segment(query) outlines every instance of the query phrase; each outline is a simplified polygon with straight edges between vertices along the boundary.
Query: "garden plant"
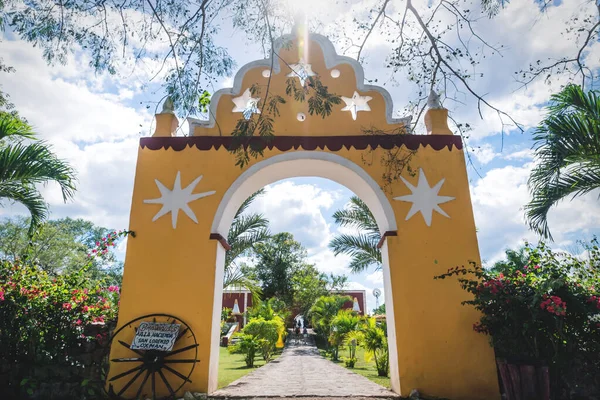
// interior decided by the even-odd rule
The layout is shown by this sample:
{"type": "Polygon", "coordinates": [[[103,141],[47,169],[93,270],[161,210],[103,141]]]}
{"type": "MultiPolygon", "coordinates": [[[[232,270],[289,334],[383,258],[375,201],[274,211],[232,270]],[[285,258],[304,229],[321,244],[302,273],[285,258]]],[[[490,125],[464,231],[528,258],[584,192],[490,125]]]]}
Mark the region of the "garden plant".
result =
{"type": "Polygon", "coordinates": [[[60,398],[98,398],[104,378],[103,363],[108,351],[107,343],[112,329],[116,324],[119,300],[119,287],[108,283],[102,279],[92,280],[86,276],[87,269],[92,266],[94,261],[107,255],[118,239],[133,233],[125,231],[111,233],[97,242],[95,248],[90,251],[87,264],[78,271],[70,274],[51,274],[26,259],[0,261],[0,363],[0,398],[60,398]]]}
{"type": "Polygon", "coordinates": [[[525,249],[528,261],[527,265],[516,265],[510,262],[498,264],[491,271],[473,263],[468,267],[455,267],[434,279],[442,279],[457,276],[461,286],[474,297],[462,304],[473,306],[482,313],[479,321],[474,321],[473,330],[488,336],[500,363],[548,367],[549,375],[544,379],[549,383],[553,399],[588,397],[600,394],[600,299],[600,252],[597,240],[585,245],[585,257],[577,257],[567,253],[553,251],[543,243],[535,247],[527,245],[525,249]]]}

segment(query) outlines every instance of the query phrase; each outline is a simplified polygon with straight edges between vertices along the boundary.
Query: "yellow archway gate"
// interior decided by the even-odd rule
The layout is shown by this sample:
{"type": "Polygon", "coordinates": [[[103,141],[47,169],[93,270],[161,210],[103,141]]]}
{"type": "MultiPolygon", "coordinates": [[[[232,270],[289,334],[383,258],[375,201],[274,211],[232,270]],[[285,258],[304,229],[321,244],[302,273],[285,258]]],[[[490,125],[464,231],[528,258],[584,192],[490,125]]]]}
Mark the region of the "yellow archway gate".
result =
{"type": "MultiPolygon", "coordinates": [[[[406,397],[413,388],[426,395],[460,399],[490,399],[499,397],[493,351],[486,338],[472,331],[472,324],[479,318],[475,311],[460,304],[467,297],[458,285],[432,279],[452,267],[480,260],[461,139],[446,127],[447,110],[432,104],[425,117],[427,134],[408,134],[408,120],[392,119],[392,100],[384,89],[363,84],[363,69],[355,60],[336,55],[332,44],[322,35],[300,37],[286,36],[275,43],[275,59],[257,61],[242,67],[236,76],[233,88],[219,91],[212,98],[208,121],[190,120],[189,136],[174,136],[179,122],[168,107],[156,116],[156,131],[152,138],[141,138],[129,226],[137,235],[128,241],[118,324],[152,313],[173,314],[187,323],[196,336],[198,363],[181,390],[209,393],[216,390],[223,270],[227,233],[237,208],[253,192],[280,179],[302,176],[318,176],[332,179],[354,191],[370,207],[382,232],[381,248],[384,261],[385,301],[387,310],[392,390],[406,397]],[[243,122],[267,117],[268,107],[262,107],[261,96],[281,96],[272,124],[274,137],[266,141],[256,136],[240,140],[230,136],[243,122]],[[311,103],[289,93],[290,84],[298,89],[316,80],[330,92],[343,96],[326,118],[311,112],[311,103]],[[390,179],[390,154],[412,154],[399,179],[390,179]],[[235,164],[240,154],[229,151],[235,147],[263,151],[257,158],[249,157],[243,168],[235,164]]],[[[126,357],[132,353],[127,347],[134,335],[112,344],[111,359],[126,357]]],[[[109,379],[131,369],[131,364],[112,362],[109,379]]],[[[170,392],[161,379],[146,381],[164,396],[170,392]]],[[[173,370],[182,372],[185,364],[171,363],[173,370]]]]}

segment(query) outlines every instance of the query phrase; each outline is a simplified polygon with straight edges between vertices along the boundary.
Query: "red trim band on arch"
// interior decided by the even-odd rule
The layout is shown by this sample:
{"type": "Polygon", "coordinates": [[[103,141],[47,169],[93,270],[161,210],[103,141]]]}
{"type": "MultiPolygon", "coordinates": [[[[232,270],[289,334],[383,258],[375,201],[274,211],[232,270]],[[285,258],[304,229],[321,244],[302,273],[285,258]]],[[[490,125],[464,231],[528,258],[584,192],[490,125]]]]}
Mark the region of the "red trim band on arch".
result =
{"type": "Polygon", "coordinates": [[[217,150],[223,147],[227,149],[234,149],[241,146],[245,148],[250,147],[261,150],[267,148],[271,150],[275,148],[281,151],[296,150],[301,148],[305,150],[322,150],[326,148],[331,151],[354,148],[358,150],[373,149],[380,147],[387,150],[403,146],[411,150],[416,150],[420,147],[430,147],[437,151],[446,148],[450,151],[454,147],[460,151],[464,147],[460,136],[450,135],[418,135],[404,134],[402,135],[368,135],[346,136],[277,136],[269,138],[264,138],[255,136],[242,138],[229,136],[202,136],[180,137],[149,137],[140,139],[140,146],[151,150],[170,149],[180,151],[188,147],[195,147],[199,150],[204,151],[213,149],[217,150]]]}
{"type": "Polygon", "coordinates": [[[231,249],[231,246],[227,241],[221,234],[215,233],[211,233],[209,237],[210,240],[216,240],[221,244],[223,248],[227,251],[231,249]]]}
{"type": "Polygon", "coordinates": [[[393,236],[398,236],[397,231],[386,231],[382,236],[380,240],[377,245],[377,248],[380,249],[383,245],[385,241],[386,237],[393,236]]]}

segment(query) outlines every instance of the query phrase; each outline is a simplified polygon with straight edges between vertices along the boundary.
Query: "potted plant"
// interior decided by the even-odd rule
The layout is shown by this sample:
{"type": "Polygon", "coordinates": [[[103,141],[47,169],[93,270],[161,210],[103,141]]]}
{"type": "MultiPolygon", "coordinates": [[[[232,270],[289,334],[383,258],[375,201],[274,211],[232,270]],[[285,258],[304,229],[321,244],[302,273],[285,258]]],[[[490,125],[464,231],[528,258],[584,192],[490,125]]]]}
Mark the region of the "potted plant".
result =
{"type": "Polygon", "coordinates": [[[543,242],[534,248],[527,245],[525,250],[528,262],[524,265],[517,265],[513,262],[502,263],[491,269],[482,268],[474,263],[467,267],[455,267],[434,279],[442,279],[457,276],[460,285],[474,297],[462,303],[474,307],[481,312],[481,318],[472,325],[475,331],[489,336],[496,353],[499,372],[507,400],[518,399],[551,399],[583,397],[581,392],[593,393],[600,389],[600,292],[600,255],[597,244],[594,240],[587,248],[588,259],[583,260],[566,253],[553,252],[543,242]]]}

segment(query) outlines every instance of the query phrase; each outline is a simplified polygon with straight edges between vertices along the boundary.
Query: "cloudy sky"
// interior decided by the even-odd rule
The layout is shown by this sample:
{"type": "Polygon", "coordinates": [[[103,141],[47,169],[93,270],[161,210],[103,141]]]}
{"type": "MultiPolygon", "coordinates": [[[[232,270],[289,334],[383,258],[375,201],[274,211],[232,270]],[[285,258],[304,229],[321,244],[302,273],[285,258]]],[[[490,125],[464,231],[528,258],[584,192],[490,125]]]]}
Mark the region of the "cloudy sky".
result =
{"type": "MultiPolygon", "coordinates": [[[[150,135],[154,109],[147,109],[148,102],[160,98],[162,94],[143,85],[152,72],[152,65],[141,65],[132,73],[113,76],[93,74],[84,55],[72,56],[66,65],[47,66],[42,59],[40,50],[6,32],[0,46],[0,51],[5,63],[16,68],[16,73],[0,75],[1,88],[9,93],[19,112],[31,122],[41,137],[51,143],[58,154],[72,163],[78,174],[78,192],[73,202],[63,205],[59,192],[52,185],[43,189],[54,219],[67,216],[88,219],[99,225],[119,229],[127,226],[139,137],[150,135]]],[[[471,137],[474,165],[469,167],[471,192],[482,258],[489,262],[499,259],[505,249],[517,246],[524,240],[538,240],[525,226],[522,208],[528,199],[526,181],[533,165],[531,131],[543,115],[543,108],[551,92],[567,81],[558,79],[549,84],[539,80],[525,88],[515,81],[514,72],[539,59],[555,59],[574,54],[574,45],[561,34],[566,21],[585,12],[591,2],[574,0],[558,1],[542,16],[533,0],[512,1],[496,19],[480,21],[477,26],[490,44],[503,44],[502,56],[484,58],[476,70],[484,76],[474,82],[475,87],[490,101],[509,113],[527,128],[525,133],[505,132],[502,147],[501,124],[491,111],[484,112],[484,119],[478,118],[473,100],[467,96],[459,102],[445,102],[455,119],[471,122],[474,127],[471,137]]],[[[300,178],[277,182],[267,186],[267,193],[256,201],[252,209],[263,213],[270,219],[272,232],[289,231],[308,249],[310,259],[323,271],[345,274],[348,257],[334,257],[327,247],[328,242],[338,231],[331,218],[334,211],[343,207],[353,193],[334,182],[318,178],[300,178]]],[[[576,239],[588,239],[600,231],[600,204],[597,193],[561,203],[550,215],[550,225],[558,248],[573,249],[576,239]]],[[[376,31],[363,51],[366,78],[388,83],[384,86],[392,95],[396,110],[402,110],[412,95],[406,73],[393,73],[384,66],[392,45],[376,31]]],[[[236,60],[238,66],[261,56],[258,47],[239,39],[243,34],[235,31],[223,20],[220,39],[236,60]]],[[[320,12],[326,31],[333,32],[335,24],[362,10],[343,2],[337,2],[324,12],[320,12]]],[[[373,270],[350,277],[351,287],[370,290],[383,287],[380,273],[373,270]]],[[[595,42],[586,56],[590,68],[600,67],[600,42],[595,42]]],[[[23,213],[21,207],[5,204],[0,210],[0,219],[23,213]]],[[[231,77],[219,83],[219,87],[231,85],[231,77]]],[[[353,56],[355,50],[349,49],[346,55],[353,56]]],[[[369,296],[370,308],[375,301],[369,296]]],[[[344,50],[338,42],[338,52],[344,50]]]]}

